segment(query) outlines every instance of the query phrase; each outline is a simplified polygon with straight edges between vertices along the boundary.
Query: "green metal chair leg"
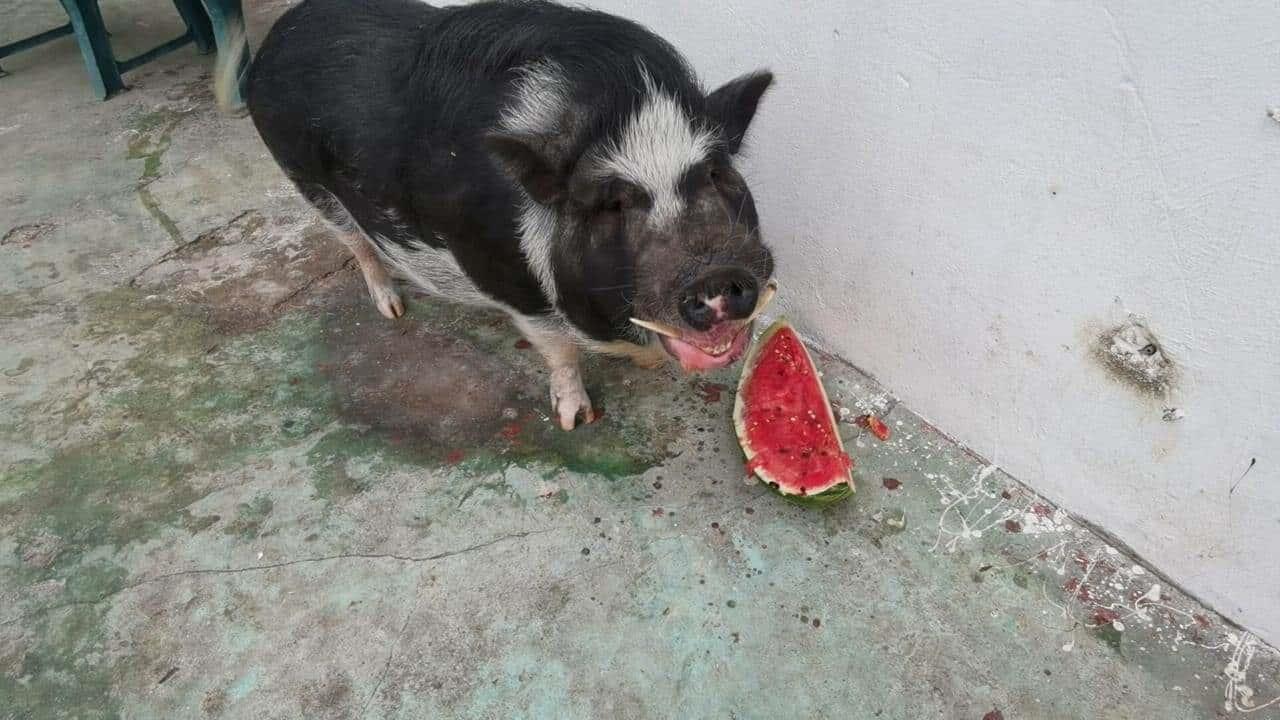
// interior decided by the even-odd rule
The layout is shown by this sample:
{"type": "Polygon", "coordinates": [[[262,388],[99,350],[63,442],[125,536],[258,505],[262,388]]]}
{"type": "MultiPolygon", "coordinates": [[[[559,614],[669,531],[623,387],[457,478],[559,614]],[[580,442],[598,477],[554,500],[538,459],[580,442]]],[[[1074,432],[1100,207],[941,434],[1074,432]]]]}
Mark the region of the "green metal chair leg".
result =
{"type": "Polygon", "coordinates": [[[113,55],[99,8],[95,0],[60,0],[70,18],[80,50],[89,73],[91,85],[99,99],[105,99],[115,93],[126,89],[120,74],[120,70],[113,55]]]}
{"type": "Polygon", "coordinates": [[[191,34],[197,47],[202,54],[206,54],[215,50],[215,41],[211,21],[200,0],[172,0],[191,34]]]}

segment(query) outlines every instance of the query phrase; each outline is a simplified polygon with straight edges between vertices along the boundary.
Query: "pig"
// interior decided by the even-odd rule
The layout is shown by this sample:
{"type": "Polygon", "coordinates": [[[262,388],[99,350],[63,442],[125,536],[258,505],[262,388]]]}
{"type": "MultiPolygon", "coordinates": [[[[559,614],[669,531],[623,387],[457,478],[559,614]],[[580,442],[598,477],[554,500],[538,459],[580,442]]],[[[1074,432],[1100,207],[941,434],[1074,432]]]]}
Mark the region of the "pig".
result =
{"type": "Polygon", "coordinates": [[[634,22],[610,14],[538,0],[487,2],[441,9],[415,0],[305,0],[278,18],[251,62],[233,56],[222,61],[215,86],[224,103],[232,83],[243,83],[249,116],[276,163],[354,255],[377,311],[394,320],[406,311],[397,280],[448,300],[502,310],[547,362],[553,417],[565,431],[597,417],[578,365],[583,351],[624,356],[647,368],[672,359],[688,372],[724,367],[739,359],[750,340],[754,318],[775,289],[773,254],[763,241],[752,192],[734,164],[772,75],[766,69],[745,74],[708,93],[699,84],[686,61],[668,42],[634,22]]]}

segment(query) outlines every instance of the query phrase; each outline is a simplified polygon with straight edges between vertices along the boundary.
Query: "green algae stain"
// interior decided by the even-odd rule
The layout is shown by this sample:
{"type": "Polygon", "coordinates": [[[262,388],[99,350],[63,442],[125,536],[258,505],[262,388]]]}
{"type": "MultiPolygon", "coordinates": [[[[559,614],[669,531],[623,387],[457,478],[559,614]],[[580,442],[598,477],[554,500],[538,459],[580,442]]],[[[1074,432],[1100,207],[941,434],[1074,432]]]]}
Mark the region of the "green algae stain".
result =
{"type": "Polygon", "coordinates": [[[1121,654],[1122,648],[1123,633],[1108,622],[1091,629],[1091,633],[1097,640],[1105,645],[1118,654],[1121,654]]]}
{"type": "Polygon", "coordinates": [[[49,717],[69,717],[107,720],[121,717],[120,709],[110,693],[115,664],[111,661],[104,624],[106,606],[96,601],[107,595],[122,581],[124,570],[105,563],[95,563],[81,568],[66,582],[66,593],[72,597],[66,607],[23,621],[25,633],[18,638],[15,656],[16,671],[0,673],[0,697],[7,717],[24,718],[49,717]]]}
{"type": "Polygon", "coordinates": [[[160,164],[164,155],[170,148],[173,132],[183,120],[193,113],[195,109],[179,110],[167,107],[163,107],[137,116],[128,124],[132,135],[128,143],[127,158],[144,160],[144,167],[139,183],[148,183],[159,177],[160,164]]]}
{"type": "Polygon", "coordinates": [[[19,498],[0,503],[0,520],[25,528],[40,529],[71,540],[63,554],[72,559],[93,548],[104,545],[118,547],[151,533],[166,509],[187,505],[198,497],[183,480],[195,467],[179,459],[176,447],[158,447],[149,452],[142,450],[151,436],[141,429],[131,429],[115,435],[113,443],[88,443],[64,449],[44,463],[24,463],[0,476],[0,483],[10,489],[17,487],[19,498]]]}
{"type": "Polygon", "coordinates": [[[328,431],[316,441],[307,454],[314,489],[317,497],[332,502],[338,502],[355,496],[369,489],[371,483],[370,476],[388,467],[384,453],[389,449],[389,445],[384,439],[353,428],[343,427],[328,431]],[[353,476],[348,469],[352,461],[362,462],[368,470],[366,474],[360,477],[353,476]]]}
{"type": "Polygon", "coordinates": [[[274,501],[268,496],[259,492],[250,502],[237,504],[236,517],[223,529],[226,534],[239,536],[242,540],[251,540],[264,536],[263,527],[274,509],[274,501]]]}
{"type": "MultiPolygon", "coordinates": [[[[550,467],[597,475],[605,492],[628,486],[612,479],[639,473],[662,461],[671,442],[685,429],[682,418],[655,419],[626,404],[625,390],[603,375],[588,380],[604,398],[620,398],[615,415],[567,434],[542,418],[545,376],[504,378],[520,389],[520,432],[503,434],[501,424],[468,437],[460,462],[450,457],[460,446],[350,423],[341,413],[333,377],[320,369],[326,359],[324,319],[301,312],[283,315],[262,331],[228,338],[213,332],[203,309],[149,298],[142,290],[123,288],[84,297],[78,332],[85,343],[114,346],[117,359],[95,363],[77,385],[89,389],[60,408],[25,408],[0,422],[12,428],[42,429],[55,423],[67,439],[54,444],[47,459],[22,461],[0,468],[0,540],[12,539],[17,557],[0,564],[0,585],[24,588],[45,587],[41,593],[22,591],[15,612],[25,614],[30,644],[21,650],[24,673],[0,675],[0,697],[12,697],[19,718],[55,705],[68,708],[67,716],[114,717],[118,711],[105,701],[116,672],[100,647],[113,594],[126,590],[132,574],[108,561],[170,531],[192,534],[216,530],[245,543],[271,531],[272,498],[262,493],[240,504],[231,518],[193,513],[192,506],[207,495],[224,490],[228,470],[242,470],[271,452],[308,443],[308,471],[317,497],[336,505],[373,487],[379,477],[394,470],[447,467],[450,481],[407,524],[426,532],[437,515],[479,498],[516,505],[528,503],[532,486],[516,489],[491,477],[513,466],[530,467],[532,484],[550,467]],[[56,562],[45,568],[22,562],[23,540],[40,536],[62,538],[56,562]]],[[[369,348],[346,339],[342,363],[369,348]]],[[[500,343],[496,335],[484,342],[484,352],[500,343]]],[[[561,490],[551,501],[568,502],[561,490]]]]}
{"type": "Polygon", "coordinates": [[[640,474],[660,463],[663,458],[660,451],[642,437],[648,433],[630,428],[594,427],[580,428],[571,433],[567,433],[548,423],[538,434],[536,441],[513,455],[523,461],[534,461],[580,473],[597,475],[612,480],[640,474]],[[629,432],[634,440],[628,439],[629,432]]]}
{"type": "Polygon", "coordinates": [[[69,602],[82,603],[97,603],[115,593],[124,586],[128,574],[125,569],[111,562],[102,560],[79,563],[75,568],[66,574],[64,588],[64,599],[69,602]]]}
{"type": "MultiPolygon", "coordinates": [[[[226,350],[215,359],[208,354],[210,338],[199,319],[162,303],[146,301],[135,291],[114,291],[86,300],[95,312],[85,335],[104,342],[124,337],[139,345],[139,353],[94,377],[100,390],[89,410],[63,416],[68,425],[87,424],[95,429],[83,441],[60,448],[47,462],[23,462],[0,473],[0,519],[17,527],[44,530],[71,540],[63,555],[70,560],[93,548],[106,546],[117,549],[132,542],[149,539],[164,527],[183,527],[182,509],[207,493],[196,489],[192,478],[224,467],[241,465],[246,458],[289,443],[269,420],[279,384],[287,387],[281,367],[260,367],[251,345],[226,350]]],[[[288,345],[288,333],[277,332],[270,339],[288,345]]],[[[301,388],[284,392],[284,399],[309,391],[301,388]]],[[[293,348],[305,358],[305,348],[293,348]]]]}
{"type": "MultiPolygon", "coordinates": [[[[58,707],[68,717],[114,717],[117,713],[107,701],[113,670],[99,645],[111,596],[127,587],[129,572],[103,560],[175,528],[194,534],[211,528],[222,518],[194,515],[189,508],[196,501],[219,488],[216,479],[218,471],[244,467],[251,458],[301,441],[280,429],[279,412],[305,420],[328,406],[325,383],[312,372],[314,327],[308,319],[291,317],[254,336],[229,340],[212,335],[199,312],[149,300],[140,291],[121,289],[85,297],[87,323],[80,329],[86,341],[135,347],[133,357],[93,367],[92,378],[79,384],[95,390],[62,412],[37,417],[38,408],[23,409],[25,417],[5,419],[16,427],[39,427],[54,422],[76,439],[55,447],[47,461],[22,461],[0,469],[0,539],[12,538],[17,558],[0,566],[0,586],[25,588],[12,610],[23,614],[30,645],[22,650],[23,674],[0,674],[0,697],[16,699],[3,704],[23,718],[58,707]],[[22,556],[32,537],[60,537],[57,561],[46,566],[25,563],[22,556]]],[[[227,527],[230,534],[248,541],[262,534],[273,507],[271,498],[260,495],[241,505],[227,527]]]]}
{"type": "Polygon", "coordinates": [[[175,244],[182,244],[183,238],[175,221],[163,209],[149,187],[159,177],[163,157],[170,147],[174,131],[195,109],[179,110],[165,107],[136,117],[131,123],[129,129],[134,133],[128,144],[127,159],[143,160],[142,172],[135,186],[140,201],[146,211],[161,227],[175,244]]]}
{"type": "Polygon", "coordinates": [[[204,531],[211,527],[221,520],[221,517],[217,515],[199,516],[195,515],[188,509],[183,509],[180,515],[182,527],[187,530],[190,534],[194,535],[204,531]]]}
{"type": "Polygon", "coordinates": [[[24,289],[26,290],[0,292],[0,320],[24,320],[32,318],[48,310],[46,306],[38,300],[40,293],[39,289],[24,289]]]}
{"type": "Polygon", "coordinates": [[[507,467],[516,466],[534,470],[545,468],[562,469],[578,474],[597,476],[608,482],[640,474],[660,463],[663,458],[662,453],[640,440],[633,442],[628,440],[627,430],[607,427],[580,427],[569,433],[550,423],[530,422],[516,443],[502,438],[492,438],[485,444],[469,448],[470,458],[459,466],[469,474],[480,476],[500,472],[507,467]]]}

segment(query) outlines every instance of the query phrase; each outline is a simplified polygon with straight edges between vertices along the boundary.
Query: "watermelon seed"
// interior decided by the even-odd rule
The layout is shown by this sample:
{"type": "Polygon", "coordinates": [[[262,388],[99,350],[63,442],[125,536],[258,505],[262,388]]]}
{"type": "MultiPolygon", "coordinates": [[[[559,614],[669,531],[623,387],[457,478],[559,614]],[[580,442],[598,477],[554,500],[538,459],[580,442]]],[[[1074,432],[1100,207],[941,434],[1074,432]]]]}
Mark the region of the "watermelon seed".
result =
{"type": "Polygon", "coordinates": [[[590,554],[590,549],[586,547],[582,548],[581,553],[584,557],[590,554]]]}
{"type": "Polygon", "coordinates": [[[736,601],[731,599],[726,602],[727,607],[731,608],[735,608],[736,606],[736,601]]]}

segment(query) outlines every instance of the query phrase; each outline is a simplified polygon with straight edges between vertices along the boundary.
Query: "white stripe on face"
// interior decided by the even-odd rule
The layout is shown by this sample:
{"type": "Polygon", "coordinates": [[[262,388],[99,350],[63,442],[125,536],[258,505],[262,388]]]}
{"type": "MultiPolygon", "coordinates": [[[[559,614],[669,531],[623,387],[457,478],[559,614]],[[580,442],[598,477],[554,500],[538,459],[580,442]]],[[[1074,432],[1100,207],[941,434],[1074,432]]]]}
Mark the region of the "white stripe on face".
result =
{"type": "Polygon", "coordinates": [[[654,200],[649,222],[660,227],[673,222],[684,209],[684,201],[678,191],[678,183],[688,168],[706,159],[716,139],[710,131],[697,128],[674,97],[661,91],[645,73],[645,96],[641,107],[613,146],[605,150],[602,165],[604,172],[618,175],[647,191],[654,200]]]}

